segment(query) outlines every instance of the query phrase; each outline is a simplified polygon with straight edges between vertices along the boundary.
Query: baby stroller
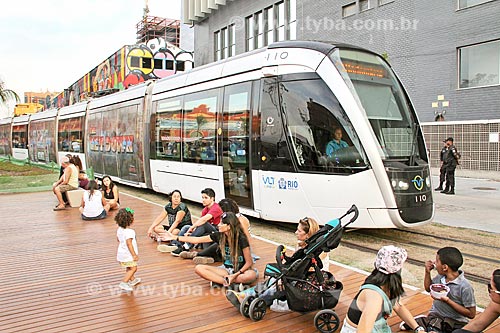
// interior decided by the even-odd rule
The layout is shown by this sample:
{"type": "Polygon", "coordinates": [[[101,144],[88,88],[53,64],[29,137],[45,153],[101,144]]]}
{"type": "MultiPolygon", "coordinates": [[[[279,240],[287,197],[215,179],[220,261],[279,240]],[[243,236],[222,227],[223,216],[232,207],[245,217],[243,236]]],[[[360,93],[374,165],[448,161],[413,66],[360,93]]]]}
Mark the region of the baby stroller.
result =
{"type": "Polygon", "coordinates": [[[265,282],[257,285],[254,289],[253,294],[249,294],[240,302],[240,312],[243,316],[248,317],[255,321],[259,321],[265,316],[269,300],[265,292],[274,287],[277,294],[273,294],[273,298],[280,297],[285,298],[290,310],[298,312],[307,312],[319,310],[314,319],[315,328],[321,332],[333,332],[337,330],[340,324],[339,316],[332,309],[337,305],[343,286],[341,282],[336,280],[330,272],[321,271],[322,265],[319,255],[323,252],[327,252],[338,247],[345,228],[359,217],[357,208],[354,204],[342,217],[330,221],[315,234],[308,239],[304,248],[297,251],[290,257],[286,257],[284,246],[280,245],[276,252],[276,263],[267,264],[264,274],[267,278],[265,282]],[[354,215],[348,223],[342,226],[341,219],[354,212],[354,215]]]}

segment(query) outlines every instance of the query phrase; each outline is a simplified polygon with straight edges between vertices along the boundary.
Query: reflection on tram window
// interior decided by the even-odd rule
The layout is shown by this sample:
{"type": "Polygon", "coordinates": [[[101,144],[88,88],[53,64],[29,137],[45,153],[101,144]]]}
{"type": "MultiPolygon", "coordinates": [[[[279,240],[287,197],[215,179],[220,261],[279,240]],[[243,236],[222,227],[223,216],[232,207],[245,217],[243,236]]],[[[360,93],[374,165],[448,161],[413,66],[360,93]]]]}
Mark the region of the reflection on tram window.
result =
{"type": "Polygon", "coordinates": [[[151,136],[153,139],[154,145],[151,146],[151,156],[156,159],[165,159],[169,160],[180,161],[181,151],[181,138],[182,130],[181,126],[182,122],[182,98],[173,98],[171,99],[166,99],[155,102],[153,108],[156,112],[152,119],[151,123],[153,127],[151,136]]]}
{"type": "Polygon", "coordinates": [[[354,173],[364,170],[368,164],[359,140],[350,121],[336,98],[323,81],[316,79],[314,80],[306,80],[283,82],[279,84],[282,97],[282,107],[287,119],[286,134],[289,140],[292,153],[295,157],[299,170],[333,173],[354,173]]]}
{"type": "Polygon", "coordinates": [[[29,140],[30,144],[28,148],[30,160],[37,162],[43,162],[47,163],[52,161],[57,163],[55,140],[55,118],[48,120],[44,120],[32,121],[30,125],[30,135],[29,140]]]}
{"type": "Polygon", "coordinates": [[[26,149],[27,147],[27,135],[28,125],[14,125],[12,129],[12,144],[14,148],[19,148],[26,149]]]}
{"type": "Polygon", "coordinates": [[[59,120],[58,125],[58,149],[59,151],[79,153],[84,153],[84,135],[83,131],[84,123],[83,117],[76,117],[72,118],[59,120]]]}
{"type": "Polygon", "coordinates": [[[250,202],[249,179],[250,181],[249,168],[249,154],[248,147],[250,127],[250,101],[252,82],[246,82],[235,85],[225,87],[224,95],[223,118],[223,156],[224,180],[226,195],[238,198],[239,203],[250,202]]]}
{"type": "Polygon", "coordinates": [[[191,162],[212,164],[216,164],[216,131],[217,127],[218,89],[211,90],[185,96],[184,101],[183,128],[183,150],[184,148],[183,160],[191,162]]]}

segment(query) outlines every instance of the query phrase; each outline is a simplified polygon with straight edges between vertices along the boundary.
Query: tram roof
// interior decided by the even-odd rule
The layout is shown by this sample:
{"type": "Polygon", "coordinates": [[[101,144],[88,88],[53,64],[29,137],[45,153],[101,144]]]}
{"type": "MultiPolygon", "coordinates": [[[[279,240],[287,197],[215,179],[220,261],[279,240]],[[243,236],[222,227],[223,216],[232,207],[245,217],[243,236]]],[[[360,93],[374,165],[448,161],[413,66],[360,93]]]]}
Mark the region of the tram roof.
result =
{"type": "Polygon", "coordinates": [[[241,54],[215,62],[194,68],[184,73],[171,76],[158,80],[153,88],[152,94],[154,95],[168,91],[195,84],[209,81],[232,75],[248,72],[262,68],[263,66],[262,58],[254,56],[263,53],[269,50],[284,48],[300,48],[315,51],[327,55],[335,48],[342,47],[352,49],[361,50],[372,53],[373,52],[363,48],[345,43],[339,43],[320,41],[284,41],[272,43],[268,46],[241,54]],[[199,75],[201,71],[204,75],[199,75]]]}
{"type": "Polygon", "coordinates": [[[345,48],[361,50],[368,52],[373,53],[373,52],[367,49],[357,46],[351,44],[334,42],[326,41],[293,41],[290,40],[286,41],[282,41],[273,43],[268,46],[267,49],[288,48],[299,48],[310,49],[322,53],[326,55],[330,53],[333,49],[338,48],[345,48]]]}
{"type": "Polygon", "coordinates": [[[57,115],[58,109],[56,108],[52,108],[47,110],[32,114],[30,120],[38,120],[50,118],[55,118],[57,115]]]}

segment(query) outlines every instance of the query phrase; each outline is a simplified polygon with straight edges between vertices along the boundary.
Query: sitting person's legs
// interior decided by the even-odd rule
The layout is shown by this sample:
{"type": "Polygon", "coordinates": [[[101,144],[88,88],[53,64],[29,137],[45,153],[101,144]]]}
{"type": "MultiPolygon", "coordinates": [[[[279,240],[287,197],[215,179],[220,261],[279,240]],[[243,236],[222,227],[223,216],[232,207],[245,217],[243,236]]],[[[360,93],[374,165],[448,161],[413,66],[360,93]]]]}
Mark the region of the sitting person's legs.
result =
{"type": "Polygon", "coordinates": [[[57,199],[59,203],[57,207],[54,209],[64,209],[65,207],[65,203],[63,199],[62,194],[68,191],[75,190],[76,188],[70,185],[66,184],[62,184],[57,186],[53,189],[54,194],[55,194],[57,199]]]}
{"type": "MultiPolygon", "coordinates": [[[[215,232],[218,230],[213,225],[207,222],[200,226],[196,228],[190,236],[197,237],[208,235],[213,232],[215,232]]],[[[193,244],[189,243],[184,243],[187,244],[186,248],[190,248],[189,249],[193,247],[193,244]]]]}

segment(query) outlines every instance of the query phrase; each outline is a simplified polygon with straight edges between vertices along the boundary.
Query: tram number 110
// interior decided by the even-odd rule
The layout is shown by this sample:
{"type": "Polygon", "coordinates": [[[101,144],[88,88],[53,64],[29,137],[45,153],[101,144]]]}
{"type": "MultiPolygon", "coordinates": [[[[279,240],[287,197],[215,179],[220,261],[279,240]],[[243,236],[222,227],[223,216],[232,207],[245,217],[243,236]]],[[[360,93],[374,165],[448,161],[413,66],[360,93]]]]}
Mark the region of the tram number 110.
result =
{"type": "Polygon", "coordinates": [[[425,202],[427,200],[427,196],[424,194],[420,195],[415,196],[415,202],[417,203],[421,202],[425,202]]]}

